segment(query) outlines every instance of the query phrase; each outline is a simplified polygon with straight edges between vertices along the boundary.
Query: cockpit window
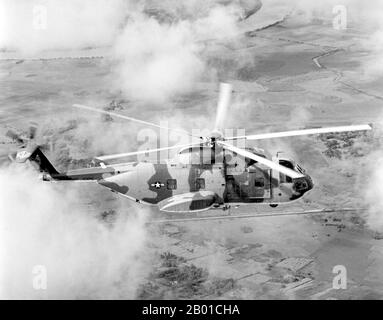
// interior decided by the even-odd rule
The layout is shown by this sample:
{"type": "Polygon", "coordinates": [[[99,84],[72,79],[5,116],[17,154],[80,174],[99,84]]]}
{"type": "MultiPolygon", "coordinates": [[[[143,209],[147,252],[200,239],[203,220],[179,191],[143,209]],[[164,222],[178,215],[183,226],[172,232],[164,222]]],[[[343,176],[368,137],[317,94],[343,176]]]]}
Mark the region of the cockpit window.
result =
{"type": "Polygon", "coordinates": [[[203,178],[197,178],[196,181],[196,189],[199,190],[201,189],[205,189],[205,179],[203,178]]]}
{"type": "Polygon", "coordinates": [[[290,161],[284,160],[279,160],[279,164],[288,168],[294,170],[294,166],[293,165],[290,161]]]}
{"type": "Polygon", "coordinates": [[[254,186],[258,188],[264,188],[265,184],[265,181],[263,177],[257,177],[255,180],[254,186]]]}
{"type": "MultiPolygon", "coordinates": [[[[279,160],[279,164],[292,170],[294,170],[294,166],[293,165],[290,161],[284,160],[279,160]]],[[[280,182],[283,183],[292,183],[292,178],[281,173],[280,174],[280,182]]]]}
{"type": "Polygon", "coordinates": [[[247,167],[249,167],[255,164],[256,163],[258,162],[252,159],[247,158],[245,159],[247,167]]]}

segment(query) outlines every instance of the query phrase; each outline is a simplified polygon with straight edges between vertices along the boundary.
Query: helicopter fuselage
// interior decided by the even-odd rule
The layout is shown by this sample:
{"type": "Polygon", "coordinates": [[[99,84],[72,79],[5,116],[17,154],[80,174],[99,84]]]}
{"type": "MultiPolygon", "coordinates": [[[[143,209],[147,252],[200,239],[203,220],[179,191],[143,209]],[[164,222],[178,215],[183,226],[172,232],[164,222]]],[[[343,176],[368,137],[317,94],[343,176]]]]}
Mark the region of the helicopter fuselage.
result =
{"type": "MultiPolygon", "coordinates": [[[[266,203],[273,206],[282,203],[298,199],[313,188],[313,182],[303,169],[291,159],[278,155],[270,160],[302,174],[302,178],[294,179],[253,160],[239,156],[232,152],[225,152],[221,149],[202,148],[192,148],[181,150],[176,157],[163,163],[156,163],[145,161],[105,165],[103,162],[98,166],[68,171],[60,174],[50,163],[38,147],[29,157],[32,162],[36,162],[43,173],[43,180],[76,181],[96,181],[101,185],[133,201],[149,205],[157,205],[164,211],[193,211],[207,209],[213,205],[218,206],[231,203],[239,204],[266,203]]],[[[261,157],[268,158],[263,149],[245,148],[251,152],[261,157]]]]}
{"type": "MultiPolygon", "coordinates": [[[[257,163],[237,162],[228,163],[224,161],[211,164],[188,164],[177,162],[171,162],[163,164],[155,164],[147,162],[139,162],[116,166],[114,174],[108,173],[98,182],[102,185],[137,202],[155,205],[165,200],[178,195],[211,192],[216,195],[215,202],[219,204],[232,203],[260,203],[277,204],[296,200],[313,188],[313,182],[306,173],[304,178],[294,180],[286,176],[257,163]]],[[[273,161],[282,161],[286,166],[286,161],[293,167],[293,162],[276,158],[273,161]]]]}

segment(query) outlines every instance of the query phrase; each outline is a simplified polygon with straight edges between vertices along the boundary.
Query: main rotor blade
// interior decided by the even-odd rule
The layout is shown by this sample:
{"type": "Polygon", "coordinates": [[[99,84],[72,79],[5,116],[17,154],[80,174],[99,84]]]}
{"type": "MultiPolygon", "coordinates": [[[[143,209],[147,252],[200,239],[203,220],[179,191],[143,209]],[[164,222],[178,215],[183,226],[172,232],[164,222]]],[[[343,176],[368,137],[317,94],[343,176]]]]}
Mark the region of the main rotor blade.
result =
{"type": "Polygon", "coordinates": [[[316,134],[333,133],[343,132],[362,131],[367,131],[372,129],[370,125],[354,125],[350,126],[344,126],[324,128],[319,128],[299,130],[282,132],[268,133],[244,136],[229,137],[225,137],[225,140],[236,140],[238,139],[257,140],[287,137],[295,136],[310,135],[316,134]]]}
{"type": "Polygon", "coordinates": [[[191,147],[195,145],[191,144],[188,144],[186,145],[178,145],[170,147],[159,148],[155,149],[144,150],[132,152],[116,154],[103,156],[96,157],[96,159],[103,161],[109,160],[122,158],[135,155],[150,153],[168,150],[179,148],[179,149],[187,147],[191,147]]]}
{"type": "Polygon", "coordinates": [[[227,83],[220,83],[219,99],[218,101],[216,114],[216,118],[214,131],[221,130],[224,128],[224,123],[230,102],[232,91],[232,85],[227,83]]]}
{"type": "Polygon", "coordinates": [[[96,108],[78,104],[74,104],[73,107],[92,111],[123,119],[147,125],[156,127],[158,128],[176,132],[186,135],[198,138],[202,138],[198,136],[195,136],[191,134],[185,130],[179,129],[175,129],[158,125],[157,124],[141,120],[123,115],[116,113],[96,108]]]}
{"type": "Polygon", "coordinates": [[[221,141],[217,141],[217,143],[223,147],[223,148],[231,151],[241,155],[247,158],[252,159],[272,169],[282,173],[294,179],[300,178],[304,177],[304,175],[286,167],[279,165],[279,164],[262,157],[254,154],[245,150],[226,143],[221,141]]]}

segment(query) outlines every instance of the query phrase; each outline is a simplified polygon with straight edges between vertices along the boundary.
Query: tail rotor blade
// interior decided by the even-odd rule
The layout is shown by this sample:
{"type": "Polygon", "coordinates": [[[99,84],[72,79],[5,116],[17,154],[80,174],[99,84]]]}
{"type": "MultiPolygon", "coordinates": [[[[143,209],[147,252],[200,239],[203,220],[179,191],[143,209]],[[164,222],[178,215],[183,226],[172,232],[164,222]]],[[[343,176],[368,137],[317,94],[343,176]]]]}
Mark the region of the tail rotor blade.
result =
{"type": "Polygon", "coordinates": [[[227,113],[230,102],[232,91],[232,85],[227,83],[220,83],[220,87],[219,98],[217,108],[215,126],[214,131],[219,130],[224,128],[224,122],[226,118],[227,113]]]}

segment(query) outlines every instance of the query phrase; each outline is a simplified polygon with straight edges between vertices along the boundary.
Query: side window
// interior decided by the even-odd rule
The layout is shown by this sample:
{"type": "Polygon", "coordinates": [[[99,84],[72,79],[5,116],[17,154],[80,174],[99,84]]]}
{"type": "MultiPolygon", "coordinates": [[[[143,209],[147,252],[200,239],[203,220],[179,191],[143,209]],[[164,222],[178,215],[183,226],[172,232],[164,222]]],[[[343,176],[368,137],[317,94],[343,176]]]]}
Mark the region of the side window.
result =
{"type": "Polygon", "coordinates": [[[283,183],[292,183],[292,178],[281,173],[280,174],[280,182],[283,183]]]}
{"type": "Polygon", "coordinates": [[[204,189],[205,189],[205,179],[201,178],[197,178],[196,181],[196,188],[197,190],[204,189]]]}
{"type": "Polygon", "coordinates": [[[175,179],[168,179],[167,182],[167,189],[169,190],[173,190],[177,189],[177,180],[175,179]]]}
{"type": "Polygon", "coordinates": [[[265,184],[265,181],[263,177],[259,177],[255,179],[255,187],[262,188],[264,188],[265,184]]]}
{"type": "MultiPolygon", "coordinates": [[[[285,160],[281,160],[280,159],[279,164],[292,170],[294,170],[294,168],[291,162],[285,160]]],[[[292,183],[292,178],[281,173],[280,174],[280,182],[282,183],[286,182],[287,183],[292,183]]]]}

